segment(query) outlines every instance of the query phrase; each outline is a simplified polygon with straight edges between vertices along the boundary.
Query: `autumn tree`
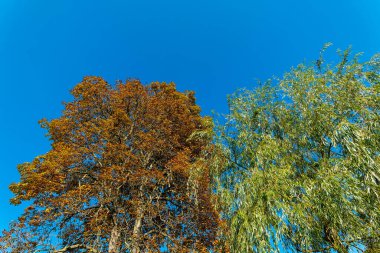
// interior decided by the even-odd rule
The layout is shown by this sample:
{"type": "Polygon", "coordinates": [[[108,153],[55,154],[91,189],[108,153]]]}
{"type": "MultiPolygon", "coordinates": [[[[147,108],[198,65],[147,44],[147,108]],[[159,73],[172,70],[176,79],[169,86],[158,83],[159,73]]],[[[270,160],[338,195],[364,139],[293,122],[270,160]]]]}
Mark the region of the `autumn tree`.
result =
{"type": "Polygon", "coordinates": [[[21,217],[11,225],[9,230],[3,232],[0,242],[2,252],[134,252],[157,252],[161,250],[172,252],[201,252],[211,248],[216,238],[216,229],[218,218],[211,205],[208,169],[205,164],[211,139],[209,133],[212,127],[210,119],[200,117],[200,109],[195,103],[194,93],[190,92],[184,93],[178,92],[173,83],[168,84],[155,82],[145,86],[135,79],[112,86],[99,77],[87,77],[72,90],[73,101],[65,104],[65,108],[61,117],[50,121],[42,120],[40,125],[47,130],[51,143],[51,150],[30,162],[19,165],[18,169],[21,176],[20,182],[12,184],[10,188],[14,195],[10,202],[17,205],[26,200],[30,204],[21,217]]]}
{"type": "Polygon", "coordinates": [[[378,54],[366,62],[360,62],[359,55],[353,55],[348,50],[340,53],[341,59],[337,65],[326,65],[322,57],[312,67],[302,64],[293,69],[280,80],[269,82],[252,91],[246,90],[239,91],[229,98],[229,113],[226,117],[226,124],[219,128],[217,143],[218,148],[214,155],[213,172],[218,194],[218,207],[229,228],[227,235],[232,252],[311,252],[335,252],[344,253],[356,251],[380,252],[380,66],[380,58],[378,54]]]}

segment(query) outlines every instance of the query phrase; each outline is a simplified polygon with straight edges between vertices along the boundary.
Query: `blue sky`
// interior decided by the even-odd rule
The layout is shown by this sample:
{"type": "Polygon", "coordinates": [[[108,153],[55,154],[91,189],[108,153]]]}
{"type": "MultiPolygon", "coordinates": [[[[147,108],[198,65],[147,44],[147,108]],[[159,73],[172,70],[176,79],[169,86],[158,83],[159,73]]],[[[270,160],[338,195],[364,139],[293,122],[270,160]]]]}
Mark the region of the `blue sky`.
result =
{"type": "Polygon", "coordinates": [[[111,0],[107,1],[87,0],[0,0],[0,138],[2,142],[0,148],[1,171],[0,184],[0,229],[6,228],[8,223],[22,212],[24,206],[15,207],[8,204],[11,194],[8,189],[9,184],[19,180],[16,164],[28,161],[49,150],[49,144],[37,122],[44,117],[50,119],[59,116],[63,108],[61,102],[71,100],[69,90],[86,75],[102,76],[112,84],[119,79],[138,78],[144,82],[159,81],[175,82],[179,90],[194,90],[204,115],[209,115],[211,111],[226,112],[226,95],[239,88],[253,88],[257,79],[264,80],[273,76],[280,76],[291,67],[303,62],[310,62],[317,59],[319,51],[325,42],[335,43],[329,52],[352,45],[354,51],[365,51],[364,59],[380,51],[380,2],[376,0],[349,1],[315,0],[260,1],[186,0],[181,1],[167,0],[156,1],[138,0],[111,0]]]}

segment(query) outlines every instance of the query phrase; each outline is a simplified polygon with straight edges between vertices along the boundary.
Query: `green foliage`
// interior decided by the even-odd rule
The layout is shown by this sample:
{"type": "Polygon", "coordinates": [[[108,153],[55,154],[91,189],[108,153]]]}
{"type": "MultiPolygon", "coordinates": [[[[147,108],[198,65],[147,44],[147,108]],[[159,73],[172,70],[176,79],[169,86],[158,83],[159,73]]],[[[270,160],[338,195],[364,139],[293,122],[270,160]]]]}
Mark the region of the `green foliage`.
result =
{"type": "Polygon", "coordinates": [[[349,49],[340,53],[341,61],[335,66],[325,65],[322,56],[314,66],[306,66],[302,64],[293,69],[280,80],[266,83],[253,91],[242,90],[228,98],[230,111],[226,117],[227,123],[217,129],[217,148],[215,152],[212,171],[218,195],[218,207],[229,228],[228,237],[231,252],[279,252],[281,248],[298,252],[346,252],[367,245],[369,252],[371,243],[379,238],[380,230],[380,155],[380,56],[376,55],[370,60],[363,63],[359,62],[359,55],[352,55],[349,49]]]}

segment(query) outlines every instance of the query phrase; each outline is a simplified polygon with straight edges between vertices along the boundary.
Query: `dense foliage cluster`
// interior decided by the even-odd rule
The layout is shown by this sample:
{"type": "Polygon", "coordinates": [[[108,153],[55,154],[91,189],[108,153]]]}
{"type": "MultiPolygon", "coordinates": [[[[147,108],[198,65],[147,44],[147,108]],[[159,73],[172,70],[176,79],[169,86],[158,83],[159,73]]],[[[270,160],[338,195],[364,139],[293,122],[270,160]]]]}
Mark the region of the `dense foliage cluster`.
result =
{"type": "Polygon", "coordinates": [[[242,90],[229,98],[230,113],[225,126],[219,130],[218,140],[219,152],[215,155],[214,168],[219,198],[219,208],[227,222],[230,230],[228,235],[233,252],[277,252],[283,249],[299,252],[329,252],[333,250],[344,253],[365,248],[369,251],[379,246],[380,226],[380,63],[380,59],[377,55],[368,62],[358,63],[358,55],[350,58],[349,49],[341,54],[341,62],[335,66],[324,65],[322,57],[315,66],[299,65],[276,84],[268,83],[253,91],[242,90]]]}
{"type": "Polygon", "coordinates": [[[31,162],[19,166],[21,181],[10,186],[15,196],[11,201],[16,204],[30,199],[31,204],[20,218],[3,237],[3,247],[13,252],[32,252],[37,249],[41,252],[60,252],[64,250],[75,252],[82,250],[97,252],[148,252],[157,252],[161,248],[176,252],[201,251],[210,248],[214,242],[218,218],[211,205],[207,167],[203,166],[203,157],[207,154],[206,149],[210,141],[208,136],[191,138],[194,133],[207,131],[211,126],[206,119],[199,116],[200,108],[196,106],[193,93],[181,93],[176,90],[174,84],[155,83],[145,86],[138,81],[132,80],[118,84],[114,89],[99,77],[87,77],[72,90],[74,101],[66,104],[62,117],[49,121],[45,120],[41,121],[42,126],[47,129],[53,148],[46,154],[38,157],[31,162]]]}
{"type": "Polygon", "coordinates": [[[252,91],[242,90],[229,97],[229,110],[224,123],[214,129],[210,118],[202,117],[192,92],[179,93],[173,84],[155,82],[145,86],[135,79],[112,87],[99,77],[87,77],[72,90],[73,101],[65,104],[65,110],[60,118],[40,121],[48,133],[52,146],[49,152],[19,166],[21,181],[10,186],[14,196],[11,201],[15,205],[25,201],[31,204],[0,238],[0,251],[5,252],[131,252],[234,252],[238,253],[261,252],[365,252],[369,253],[380,252],[380,56],[375,56],[367,62],[361,63],[358,55],[352,56],[349,50],[340,53],[341,59],[337,65],[326,65],[322,57],[312,66],[300,65],[289,72],[282,79],[267,83],[252,91]]]}

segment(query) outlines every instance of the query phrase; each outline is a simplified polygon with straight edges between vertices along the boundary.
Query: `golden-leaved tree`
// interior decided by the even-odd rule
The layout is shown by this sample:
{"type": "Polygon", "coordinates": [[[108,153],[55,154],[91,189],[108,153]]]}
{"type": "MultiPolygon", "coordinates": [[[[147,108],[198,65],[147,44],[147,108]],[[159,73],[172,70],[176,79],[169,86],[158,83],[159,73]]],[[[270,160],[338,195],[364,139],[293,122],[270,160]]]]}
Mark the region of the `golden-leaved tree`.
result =
{"type": "Polygon", "coordinates": [[[65,104],[65,108],[61,117],[50,121],[42,120],[41,124],[48,132],[51,142],[51,150],[45,154],[37,157],[31,162],[22,164],[18,167],[21,177],[20,182],[12,184],[10,188],[15,195],[11,201],[14,205],[26,201],[30,204],[23,213],[0,238],[0,248],[5,252],[155,252],[162,250],[173,252],[205,251],[215,244],[218,215],[212,210],[208,171],[205,163],[211,138],[210,134],[212,125],[209,119],[201,117],[192,92],[182,93],[177,91],[174,84],[154,82],[146,86],[135,80],[119,83],[114,88],[100,77],[87,77],[72,90],[73,101],[65,104]]]}

